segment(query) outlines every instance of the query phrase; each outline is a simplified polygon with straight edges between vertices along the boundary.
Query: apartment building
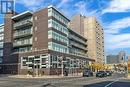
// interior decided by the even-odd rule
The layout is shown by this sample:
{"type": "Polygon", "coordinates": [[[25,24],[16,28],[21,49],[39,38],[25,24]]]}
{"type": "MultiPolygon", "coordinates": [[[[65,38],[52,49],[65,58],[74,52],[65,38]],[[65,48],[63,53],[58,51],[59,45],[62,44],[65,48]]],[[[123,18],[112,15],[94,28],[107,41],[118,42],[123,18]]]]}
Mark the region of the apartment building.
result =
{"type": "Polygon", "coordinates": [[[87,17],[80,15],[75,15],[72,19],[70,23],[69,22],[69,27],[78,33],[82,35],[89,40],[87,41],[88,47],[88,54],[89,58],[96,59],[94,60],[98,63],[104,63],[104,33],[103,29],[95,17],[87,17]]]}
{"type": "Polygon", "coordinates": [[[126,61],[126,55],[125,51],[120,51],[118,55],[119,55],[119,63],[125,63],[126,61]]]}
{"type": "Polygon", "coordinates": [[[109,64],[118,64],[119,62],[119,56],[117,55],[107,55],[106,58],[106,63],[109,64]]]}
{"type": "Polygon", "coordinates": [[[53,75],[60,74],[65,71],[67,71],[70,73],[81,72],[82,68],[87,64],[94,61],[94,60],[89,58],[87,54],[88,54],[87,43],[88,40],[86,38],[72,30],[72,29],[68,28],[68,23],[71,21],[53,6],[48,6],[48,7],[33,13],[29,11],[24,12],[19,14],[8,14],[5,16],[4,31],[4,52],[3,61],[1,65],[1,73],[9,74],[28,74],[28,72],[30,72],[49,75],[53,75]]]}
{"type": "Polygon", "coordinates": [[[4,25],[2,23],[0,26],[0,65],[2,63],[3,57],[3,45],[4,35],[3,31],[4,33],[4,25]]]}

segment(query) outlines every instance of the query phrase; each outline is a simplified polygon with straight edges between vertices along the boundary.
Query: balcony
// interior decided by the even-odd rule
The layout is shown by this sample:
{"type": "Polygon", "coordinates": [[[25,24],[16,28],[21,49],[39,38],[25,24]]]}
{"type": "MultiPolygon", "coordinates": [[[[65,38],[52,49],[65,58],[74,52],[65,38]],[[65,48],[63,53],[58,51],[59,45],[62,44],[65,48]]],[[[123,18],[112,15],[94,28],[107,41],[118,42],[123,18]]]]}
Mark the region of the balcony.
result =
{"type": "Polygon", "coordinates": [[[31,18],[27,18],[29,19],[24,20],[14,23],[14,28],[16,29],[27,26],[32,25],[32,19],[31,18]]]}
{"type": "Polygon", "coordinates": [[[80,45],[73,42],[71,42],[71,46],[72,46],[76,47],[80,49],[86,50],[86,47],[84,47],[80,45]]]}
{"type": "Polygon", "coordinates": [[[20,38],[32,35],[32,33],[31,29],[29,30],[30,29],[27,30],[14,33],[14,36],[12,37],[16,38],[20,38]]]}
{"type": "Polygon", "coordinates": [[[13,47],[18,47],[31,46],[32,44],[32,40],[31,39],[29,40],[18,41],[13,43],[13,47]]]}
{"type": "Polygon", "coordinates": [[[86,42],[81,39],[76,37],[72,35],[69,35],[69,38],[74,40],[78,42],[86,45],[86,42]]]}
{"type": "Polygon", "coordinates": [[[0,44],[0,49],[3,48],[3,44],[0,44]]]}

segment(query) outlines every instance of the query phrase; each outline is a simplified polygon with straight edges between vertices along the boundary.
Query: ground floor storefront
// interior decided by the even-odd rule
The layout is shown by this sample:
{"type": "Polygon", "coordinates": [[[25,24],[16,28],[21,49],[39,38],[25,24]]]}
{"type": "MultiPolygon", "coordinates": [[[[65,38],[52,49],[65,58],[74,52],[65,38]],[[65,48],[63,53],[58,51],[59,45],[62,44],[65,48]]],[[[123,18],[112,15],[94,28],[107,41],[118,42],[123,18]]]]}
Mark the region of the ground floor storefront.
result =
{"type": "Polygon", "coordinates": [[[41,51],[43,52],[39,52],[25,53],[19,54],[19,61],[18,63],[4,64],[0,67],[2,67],[0,71],[2,72],[0,73],[9,74],[7,73],[12,74],[29,75],[62,75],[60,74],[64,75],[77,73],[81,73],[84,68],[84,66],[94,61],[95,60],[92,60],[86,57],[76,55],[61,53],[53,51],[41,51]]]}

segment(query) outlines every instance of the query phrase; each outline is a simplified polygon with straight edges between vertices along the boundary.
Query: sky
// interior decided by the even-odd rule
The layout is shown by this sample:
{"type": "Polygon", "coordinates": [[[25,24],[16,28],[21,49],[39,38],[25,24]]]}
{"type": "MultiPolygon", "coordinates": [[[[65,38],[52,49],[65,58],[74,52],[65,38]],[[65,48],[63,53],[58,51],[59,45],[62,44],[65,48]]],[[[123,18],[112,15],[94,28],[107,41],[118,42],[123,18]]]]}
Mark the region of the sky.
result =
{"type": "MultiPolygon", "coordinates": [[[[95,16],[103,28],[104,29],[105,43],[105,53],[106,55],[111,54],[116,54],[120,51],[126,51],[127,54],[130,54],[130,0],[15,0],[15,11],[20,13],[28,10],[34,12],[41,9],[46,7],[49,5],[53,5],[61,11],[66,16],[70,19],[74,16],[74,15],[79,14],[86,16],[95,16]]],[[[3,16],[4,15],[0,14],[0,24],[3,23],[3,16]]]]}

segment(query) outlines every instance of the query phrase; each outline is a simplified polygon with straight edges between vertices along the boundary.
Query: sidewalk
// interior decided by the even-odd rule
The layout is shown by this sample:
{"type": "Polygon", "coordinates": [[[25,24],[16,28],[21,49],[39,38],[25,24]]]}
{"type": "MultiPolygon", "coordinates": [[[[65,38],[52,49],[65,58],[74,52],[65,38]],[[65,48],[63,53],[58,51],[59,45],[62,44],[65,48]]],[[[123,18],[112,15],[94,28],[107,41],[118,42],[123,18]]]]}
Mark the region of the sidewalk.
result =
{"type": "Polygon", "coordinates": [[[9,76],[7,77],[16,78],[63,78],[76,77],[82,77],[82,73],[77,73],[73,74],[69,74],[68,76],[54,75],[50,75],[36,76],[34,77],[30,75],[15,75],[9,76]]]}
{"type": "Polygon", "coordinates": [[[130,81],[130,75],[126,76],[125,75],[124,79],[129,79],[130,81]]]}
{"type": "Polygon", "coordinates": [[[130,75],[127,75],[129,76],[125,79],[130,79],[130,75]]]}

